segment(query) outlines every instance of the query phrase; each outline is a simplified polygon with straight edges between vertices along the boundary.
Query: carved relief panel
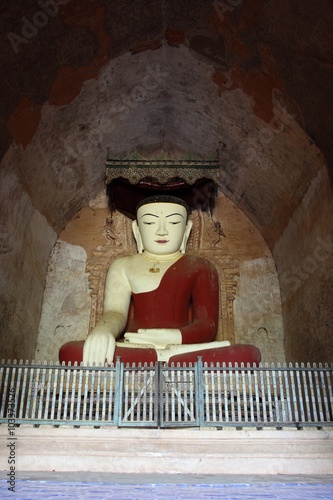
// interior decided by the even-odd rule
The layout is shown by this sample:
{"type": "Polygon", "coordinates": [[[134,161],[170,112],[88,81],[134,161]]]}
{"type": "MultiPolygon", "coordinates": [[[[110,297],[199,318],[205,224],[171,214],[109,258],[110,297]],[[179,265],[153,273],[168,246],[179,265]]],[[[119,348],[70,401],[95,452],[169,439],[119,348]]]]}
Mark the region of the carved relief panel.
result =
{"type": "Polygon", "coordinates": [[[235,343],[233,304],[235,297],[237,284],[239,276],[239,266],[237,261],[230,255],[224,253],[223,248],[223,241],[224,233],[220,222],[215,219],[205,212],[201,212],[195,211],[192,216],[193,222],[193,230],[189,241],[188,248],[188,253],[196,253],[201,255],[213,263],[219,275],[220,291],[220,315],[219,329],[217,335],[216,340],[228,340],[232,343],[235,343]]]}

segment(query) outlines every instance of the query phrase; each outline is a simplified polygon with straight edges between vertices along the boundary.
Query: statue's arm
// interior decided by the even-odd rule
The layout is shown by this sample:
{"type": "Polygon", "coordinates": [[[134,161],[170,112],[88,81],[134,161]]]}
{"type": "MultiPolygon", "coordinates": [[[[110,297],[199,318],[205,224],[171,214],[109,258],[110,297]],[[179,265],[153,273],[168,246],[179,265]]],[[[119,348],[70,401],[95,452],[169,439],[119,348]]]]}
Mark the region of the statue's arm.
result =
{"type": "Polygon", "coordinates": [[[106,360],[110,364],[113,360],[116,339],[120,336],[124,329],[127,321],[129,307],[131,296],[131,292],[125,270],[125,259],[118,259],[110,267],[107,276],[105,288],[103,316],[88,336],[84,344],[83,357],[84,364],[100,363],[104,364],[106,360]]]}
{"type": "Polygon", "coordinates": [[[192,294],[192,305],[193,321],[188,325],[180,329],[182,337],[182,344],[193,344],[210,342],[214,340],[218,330],[219,310],[219,283],[217,271],[211,263],[203,259],[202,260],[196,279],[192,294]]]}
{"type": "Polygon", "coordinates": [[[179,329],[171,328],[153,328],[149,329],[139,329],[138,332],[126,332],[124,337],[125,343],[129,343],[138,345],[143,346],[148,346],[152,347],[156,349],[164,349],[170,345],[180,345],[182,342],[182,337],[181,333],[179,329]]]}

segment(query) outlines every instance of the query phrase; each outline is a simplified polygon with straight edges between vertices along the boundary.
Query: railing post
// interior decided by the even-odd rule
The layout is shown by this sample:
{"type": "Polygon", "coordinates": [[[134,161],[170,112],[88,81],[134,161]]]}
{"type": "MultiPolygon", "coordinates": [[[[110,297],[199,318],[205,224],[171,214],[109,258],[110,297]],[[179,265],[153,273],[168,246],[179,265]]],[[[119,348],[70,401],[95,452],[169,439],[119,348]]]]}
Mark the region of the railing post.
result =
{"type": "Polygon", "coordinates": [[[155,366],[155,397],[157,397],[157,401],[154,402],[154,418],[157,423],[157,427],[162,427],[165,420],[164,397],[163,391],[164,383],[164,376],[163,369],[164,365],[162,362],[158,362],[155,366]]]}
{"type": "Polygon", "coordinates": [[[115,378],[114,411],[114,422],[116,426],[120,426],[122,419],[122,413],[123,391],[123,377],[124,365],[120,361],[120,357],[117,357],[115,371],[115,378]]]}
{"type": "Polygon", "coordinates": [[[205,423],[204,418],[204,409],[203,386],[203,368],[202,357],[198,357],[198,361],[194,364],[195,372],[195,391],[196,413],[196,419],[200,427],[204,426],[205,423]]]}

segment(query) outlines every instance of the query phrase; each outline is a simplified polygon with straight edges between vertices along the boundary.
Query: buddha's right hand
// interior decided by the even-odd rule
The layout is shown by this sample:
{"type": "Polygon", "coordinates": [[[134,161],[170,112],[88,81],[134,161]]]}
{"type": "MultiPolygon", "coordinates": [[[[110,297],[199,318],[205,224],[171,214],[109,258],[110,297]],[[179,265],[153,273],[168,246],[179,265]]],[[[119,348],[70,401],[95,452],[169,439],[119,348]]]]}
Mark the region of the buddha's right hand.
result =
{"type": "Polygon", "coordinates": [[[101,363],[104,367],[105,362],[112,364],[116,345],[115,337],[109,332],[103,331],[99,331],[98,328],[90,333],[87,338],[84,345],[83,352],[83,364],[92,366],[94,362],[97,366],[101,363]]]}

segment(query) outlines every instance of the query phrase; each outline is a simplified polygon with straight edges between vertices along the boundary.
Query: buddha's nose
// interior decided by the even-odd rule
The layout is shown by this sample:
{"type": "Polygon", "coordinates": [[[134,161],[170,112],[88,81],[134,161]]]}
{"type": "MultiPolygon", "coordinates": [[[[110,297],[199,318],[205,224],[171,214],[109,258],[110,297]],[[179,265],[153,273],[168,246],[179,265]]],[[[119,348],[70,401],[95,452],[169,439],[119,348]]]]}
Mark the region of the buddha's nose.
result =
{"type": "Polygon", "coordinates": [[[165,222],[164,220],[160,220],[158,226],[156,233],[156,234],[160,236],[164,235],[163,236],[168,234],[168,232],[166,228],[165,222]]]}

